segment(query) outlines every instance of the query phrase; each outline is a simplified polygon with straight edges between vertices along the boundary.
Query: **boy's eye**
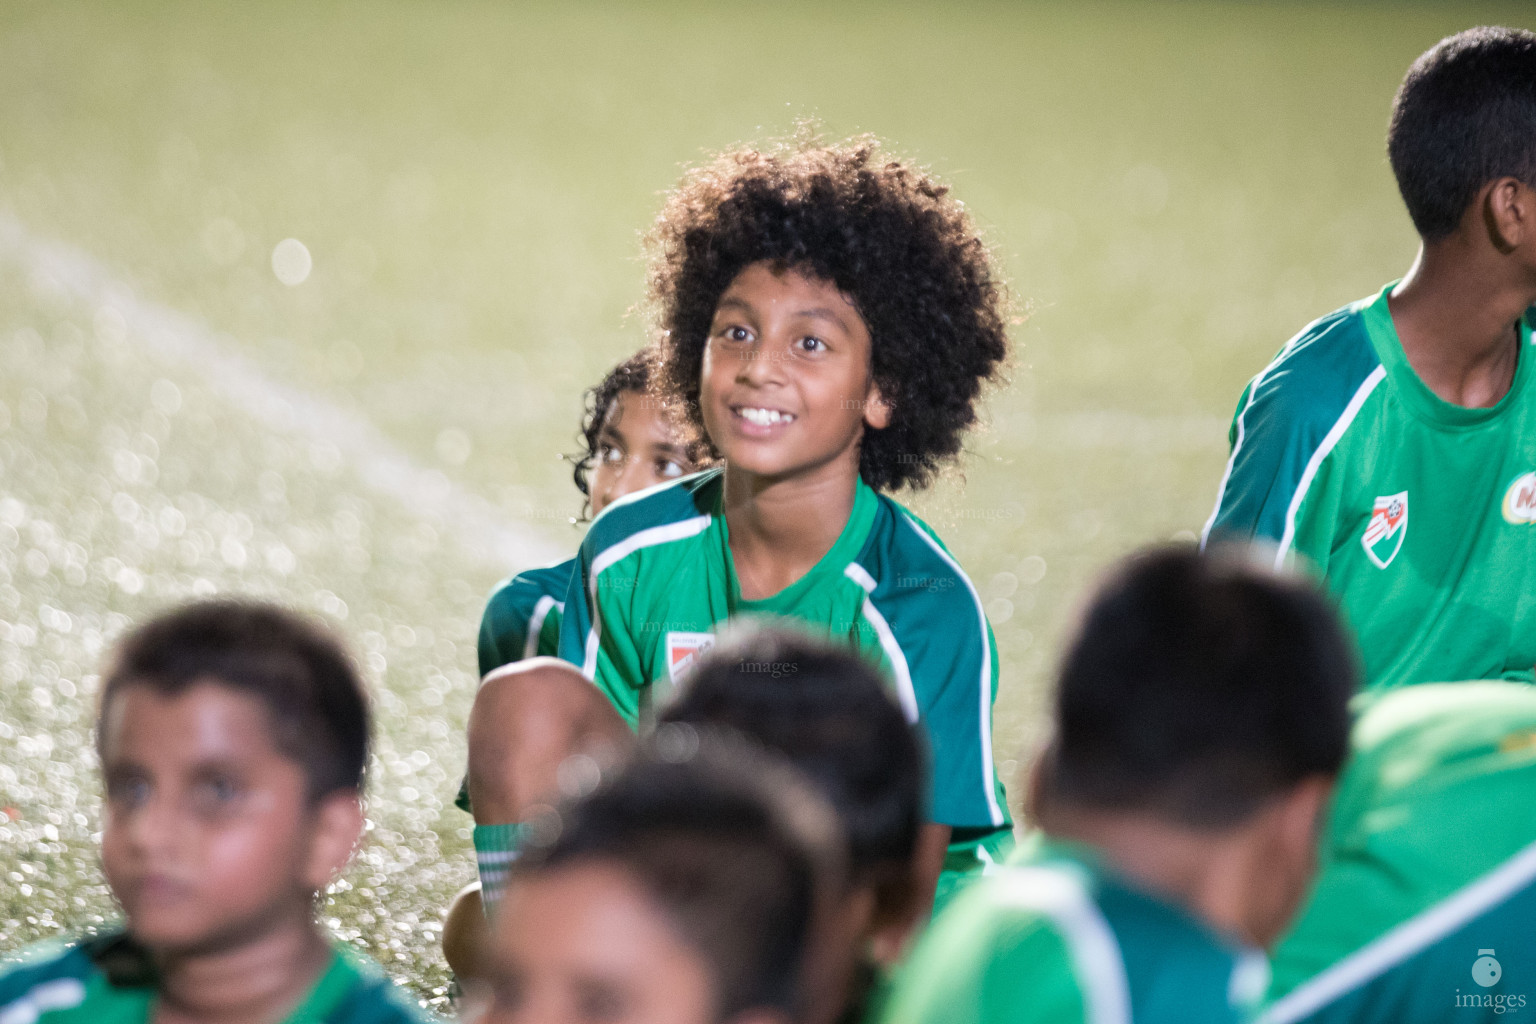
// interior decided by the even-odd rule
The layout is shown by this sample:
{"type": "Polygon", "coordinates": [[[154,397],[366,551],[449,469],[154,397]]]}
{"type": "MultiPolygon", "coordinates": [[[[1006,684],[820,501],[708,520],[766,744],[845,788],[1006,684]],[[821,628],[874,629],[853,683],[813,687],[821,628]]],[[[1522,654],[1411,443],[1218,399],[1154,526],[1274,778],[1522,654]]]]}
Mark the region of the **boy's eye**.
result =
{"type": "Polygon", "coordinates": [[[624,993],[618,986],[597,980],[589,980],[576,984],[577,1020],[599,1024],[624,1019],[627,1015],[629,1001],[624,993]]]}
{"type": "Polygon", "coordinates": [[[685,473],[684,467],[677,462],[672,460],[658,460],[657,465],[657,475],[662,478],[669,479],[679,477],[685,473]]]}
{"type": "Polygon", "coordinates": [[[613,464],[622,463],[625,458],[624,452],[620,449],[610,444],[603,443],[599,446],[598,453],[599,462],[613,464]]]}
{"type": "Polygon", "coordinates": [[[751,340],[752,336],[751,331],[744,326],[736,325],[725,327],[721,333],[728,340],[738,342],[746,342],[751,340]]]}
{"type": "Polygon", "coordinates": [[[217,775],[200,780],[195,786],[193,792],[194,801],[199,807],[207,809],[217,809],[234,801],[242,793],[237,781],[225,775],[217,775]]]}
{"type": "Polygon", "coordinates": [[[797,344],[803,351],[810,352],[816,352],[825,351],[827,347],[826,343],[820,339],[813,336],[807,336],[800,339],[797,344]]]}
{"type": "Polygon", "coordinates": [[[124,808],[133,808],[141,806],[148,802],[151,794],[151,787],[147,779],[139,776],[130,776],[110,780],[107,787],[108,799],[124,808]]]}

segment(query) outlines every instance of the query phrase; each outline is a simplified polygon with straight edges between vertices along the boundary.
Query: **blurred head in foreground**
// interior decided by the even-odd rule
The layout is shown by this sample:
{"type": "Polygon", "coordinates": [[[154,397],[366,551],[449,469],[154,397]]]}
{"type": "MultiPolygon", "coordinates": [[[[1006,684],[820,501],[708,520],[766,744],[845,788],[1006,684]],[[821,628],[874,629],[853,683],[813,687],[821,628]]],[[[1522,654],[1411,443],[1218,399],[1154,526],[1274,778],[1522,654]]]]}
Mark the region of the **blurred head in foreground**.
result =
{"type": "Polygon", "coordinates": [[[314,897],[346,863],[363,825],[360,799],[368,754],[370,718],[364,690],[344,650],[330,634],[293,613],[269,605],[225,600],[196,603],[153,620],[124,638],[102,685],[96,736],[104,777],[103,868],[134,938],[150,950],[185,955],[223,951],[267,938],[281,928],[319,935],[313,921],[314,897]]]}
{"type": "Polygon", "coordinates": [[[859,1004],[869,973],[850,970],[862,958],[890,967],[902,951],[920,913],[914,863],[924,811],[924,763],[917,735],[871,665],[848,649],[834,648],[799,631],[746,625],[733,633],[696,665],[681,696],[666,711],[662,720],[732,731],[784,756],[828,798],[843,827],[849,851],[849,884],[838,903],[839,955],[822,958],[821,972],[836,1002],[859,1004]]]}
{"type": "Polygon", "coordinates": [[[1099,847],[1114,866],[1170,896],[1223,932],[1259,945],[1271,945],[1294,914],[1315,870],[1316,831],[1348,747],[1348,703],[1357,682],[1354,652],[1330,604],[1309,584],[1276,574],[1235,548],[1202,555],[1192,548],[1170,547],[1136,555],[1111,574],[1090,605],[1062,666],[1056,700],[1054,739],[1038,765],[1032,789],[1032,812],[1046,833],[1099,847]]]}
{"type": "Polygon", "coordinates": [[[820,796],[781,760],[746,745],[700,734],[686,725],[664,726],[629,763],[602,780],[592,792],[541,819],[534,839],[518,862],[494,925],[491,1024],[573,1021],[649,1022],[673,1024],[764,1024],[805,1020],[802,978],[829,894],[843,886],[842,847],[835,817],[820,796]]]}

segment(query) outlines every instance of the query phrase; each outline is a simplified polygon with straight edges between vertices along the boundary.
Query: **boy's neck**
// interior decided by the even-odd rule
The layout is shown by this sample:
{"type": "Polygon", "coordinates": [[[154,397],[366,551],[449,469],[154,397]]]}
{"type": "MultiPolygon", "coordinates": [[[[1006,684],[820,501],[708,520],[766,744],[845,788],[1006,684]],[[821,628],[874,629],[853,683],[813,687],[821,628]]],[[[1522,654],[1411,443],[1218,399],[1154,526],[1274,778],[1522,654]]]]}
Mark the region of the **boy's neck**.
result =
{"type": "Polygon", "coordinates": [[[1389,309],[1406,358],[1417,375],[1440,398],[1459,407],[1484,408],[1495,405],[1511,388],[1518,359],[1519,319],[1536,299],[1536,281],[1474,232],[1458,231],[1447,239],[1423,245],[1411,269],[1389,296],[1389,309]]]}
{"type": "Polygon", "coordinates": [[[1237,837],[1213,837],[1160,820],[1154,816],[1053,807],[1049,820],[1040,824],[1051,837],[1092,847],[1116,873],[1191,914],[1219,933],[1257,944],[1247,932],[1248,902],[1260,870],[1237,837]]]}
{"type": "Polygon", "coordinates": [[[802,578],[833,547],[851,516],[858,485],[857,464],[840,459],[793,477],[770,480],[727,465],[724,482],[724,513],[729,533],[730,549],[742,597],[750,601],[770,597],[802,578]]]}
{"type": "Polygon", "coordinates": [[[160,978],[152,1024],[274,1024],[287,1018],[306,996],[330,964],[333,952],[310,919],[294,925],[274,928],[252,942],[212,953],[157,955],[160,978]]]}

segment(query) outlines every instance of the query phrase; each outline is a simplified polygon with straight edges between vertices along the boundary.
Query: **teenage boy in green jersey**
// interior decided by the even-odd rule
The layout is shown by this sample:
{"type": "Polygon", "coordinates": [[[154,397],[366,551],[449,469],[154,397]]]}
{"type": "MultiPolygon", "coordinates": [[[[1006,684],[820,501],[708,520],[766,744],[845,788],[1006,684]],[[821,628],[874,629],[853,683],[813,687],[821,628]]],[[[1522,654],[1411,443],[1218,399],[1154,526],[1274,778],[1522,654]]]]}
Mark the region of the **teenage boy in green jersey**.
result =
{"type": "MultiPolygon", "coordinates": [[[[649,395],[651,355],[643,350],[612,369],[596,387],[588,390],[581,431],[584,453],[574,460],[573,480],[587,501],[584,513],[598,514],[613,500],[696,471],[698,452],[680,440],[674,422],[662,404],[649,395]]],[[[479,669],[482,679],[509,664],[542,655],[556,654],[564,602],[576,562],[575,556],[558,564],[521,572],[496,585],[482,614],[477,647],[479,669]]],[[[484,948],[485,922],[478,881],[458,893],[444,921],[443,942],[445,957],[457,975],[464,977],[480,974],[477,951],[484,948]]],[[[467,789],[462,787],[456,803],[465,810],[470,810],[467,789]]]]}
{"type": "Polygon", "coordinates": [[[1536,297],[1536,37],[1520,29],[1478,28],[1447,38],[1414,62],[1395,99],[1388,138],[1390,164],[1423,245],[1404,279],[1307,327],[1249,384],[1239,401],[1230,436],[1232,452],[1205,535],[1264,538],[1278,545],[1277,560],[1299,553],[1323,575],[1360,639],[1367,687],[1485,678],[1531,680],[1536,651],[1536,467],[1536,359],[1528,313],[1536,297]]]}
{"type": "Polygon", "coordinates": [[[1521,1019],[1536,1001],[1536,688],[1502,681],[1416,686],[1372,701],[1355,726],[1349,765],[1339,785],[1316,888],[1297,922],[1276,950],[1268,1024],[1404,1024],[1521,1019]]]}
{"type": "MultiPolygon", "coordinates": [[[[1011,834],[1004,796],[991,763],[991,709],[996,687],[996,649],[975,588],[931,530],[880,491],[923,486],[959,451],[981,389],[1007,354],[1005,301],[986,250],[963,209],[938,182],[861,142],[730,152],[689,174],[668,201],[652,234],[651,293],[662,331],[660,383],[726,466],[613,504],[595,521],[582,546],[562,626],[560,657],[580,667],[632,728],[642,722],[726,620],[741,615],[794,619],[811,632],[854,646],[885,671],[907,715],[925,728],[932,765],[930,818],[923,837],[929,887],[992,860],[1011,834]]],[[[534,661],[480,690],[470,721],[470,788],[485,847],[516,843],[504,826],[553,788],[563,743],[602,718],[568,669],[534,661]]]]}
{"type": "MultiPolygon", "coordinates": [[[[696,452],[680,441],[673,423],[663,406],[649,395],[651,355],[643,350],[612,369],[586,396],[586,410],[581,423],[582,454],[574,460],[572,477],[586,504],[583,517],[600,513],[609,503],[628,494],[678,478],[697,470],[696,452]]],[[[481,622],[477,647],[481,678],[502,666],[531,657],[556,654],[565,597],[576,562],[574,557],[555,565],[521,572],[498,584],[488,600],[481,622]]]]}
{"type": "Polygon", "coordinates": [[[886,1020],[892,1024],[1080,1024],[1105,1021],[1163,1024],[1229,1024],[1244,1020],[1263,994],[1267,973],[1261,952],[1282,932],[1304,897],[1315,866],[1316,828],[1348,746],[1348,700],[1356,682],[1352,650],[1327,600],[1312,588],[1235,560],[1172,547],[1136,557],[1100,590],[1062,667],[1056,698],[1053,740],[1035,768],[1030,808],[1042,832],[1026,839],[1015,862],[964,891],[923,938],[900,981],[886,1020]]]}
{"type": "Polygon", "coordinates": [[[364,691],[347,655],[331,635],[276,607],[221,601],[193,605],[152,621],[125,639],[103,681],[96,735],[104,779],[102,866],[125,918],[124,926],[72,944],[38,947],[0,973],[0,1021],[32,1024],[205,1024],[227,1021],[283,1021],[289,1024],[408,1024],[426,1019],[377,968],[347,946],[330,942],[314,918],[317,896],[346,864],[363,828],[362,788],[369,747],[369,714],[364,691]]]}

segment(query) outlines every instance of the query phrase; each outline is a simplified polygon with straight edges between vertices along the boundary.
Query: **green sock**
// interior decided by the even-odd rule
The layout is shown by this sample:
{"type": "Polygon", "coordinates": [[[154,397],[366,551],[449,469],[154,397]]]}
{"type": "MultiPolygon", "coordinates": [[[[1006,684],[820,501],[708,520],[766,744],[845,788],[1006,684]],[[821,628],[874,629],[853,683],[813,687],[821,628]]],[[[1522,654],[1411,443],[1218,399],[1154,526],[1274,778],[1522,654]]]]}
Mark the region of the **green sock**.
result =
{"type": "Polygon", "coordinates": [[[524,831],[524,826],[521,822],[495,825],[474,825],[473,842],[476,850],[478,871],[481,883],[481,899],[485,914],[490,919],[502,895],[511,865],[517,858],[524,831]]]}

